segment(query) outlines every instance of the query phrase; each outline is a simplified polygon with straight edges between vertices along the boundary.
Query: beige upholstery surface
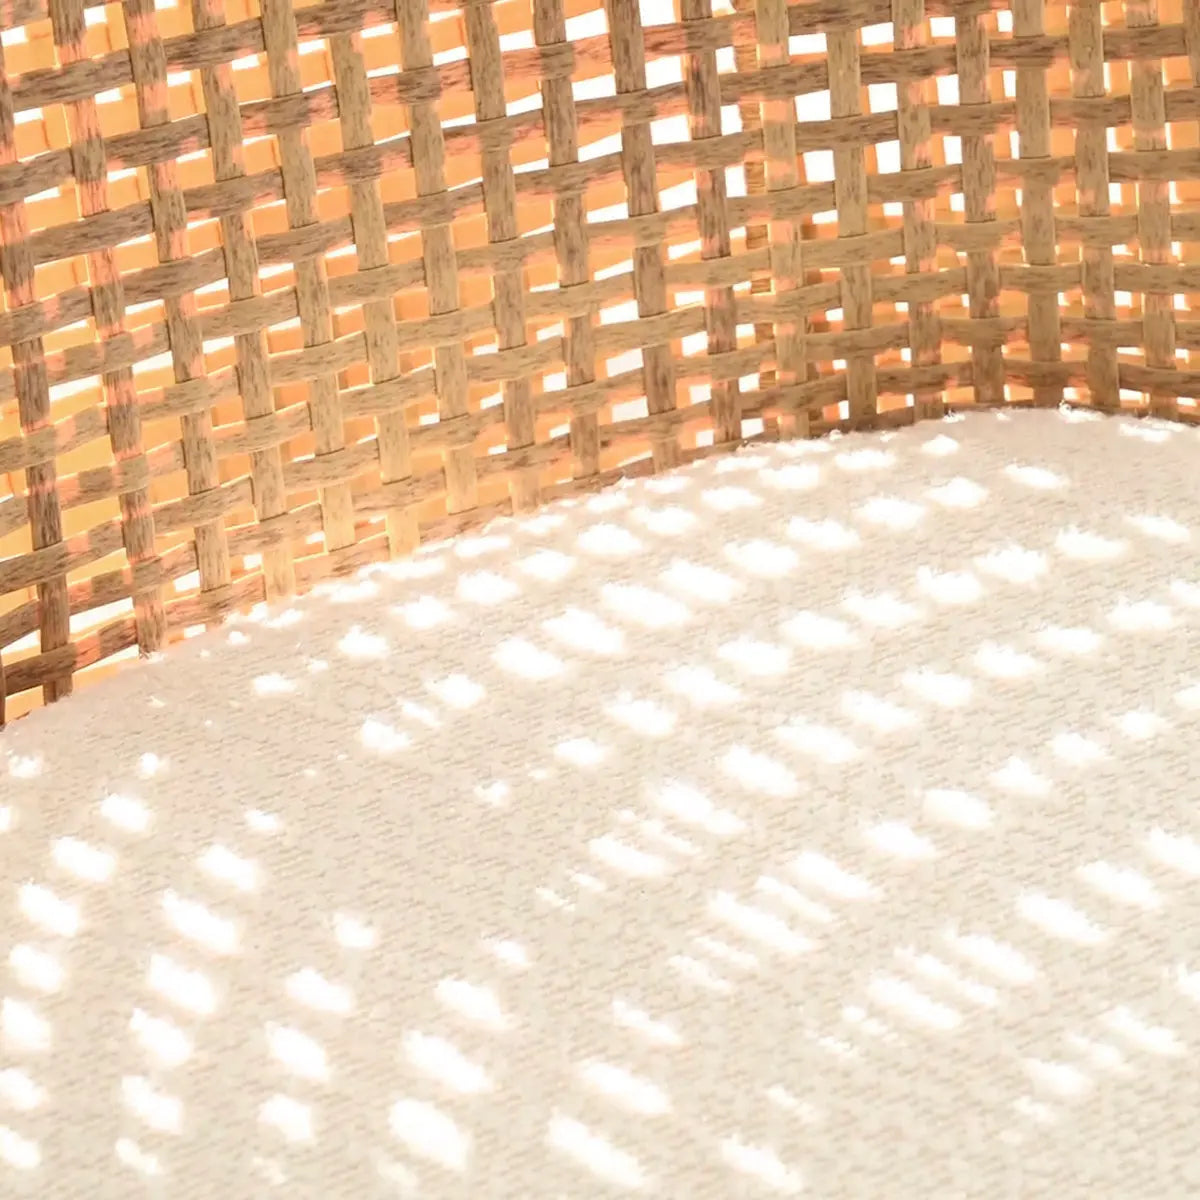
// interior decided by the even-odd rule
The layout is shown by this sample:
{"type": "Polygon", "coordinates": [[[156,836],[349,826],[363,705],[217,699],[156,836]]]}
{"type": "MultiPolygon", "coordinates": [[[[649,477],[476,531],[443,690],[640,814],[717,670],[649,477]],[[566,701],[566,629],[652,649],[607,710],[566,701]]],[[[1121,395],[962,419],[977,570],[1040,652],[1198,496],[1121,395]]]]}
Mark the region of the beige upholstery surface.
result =
{"type": "Polygon", "coordinates": [[[894,434],[760,448],[537,514],[221,629],[16,724],[0,736],[1,973],[0,1194],[58,1200],[356,1197],[808,1197],[1147,1200],[1200,1195],[1200,809],[1200,533],[1196,504],[1200,438],[1190,429],[1049,413],[972,416],[894,434]]]}

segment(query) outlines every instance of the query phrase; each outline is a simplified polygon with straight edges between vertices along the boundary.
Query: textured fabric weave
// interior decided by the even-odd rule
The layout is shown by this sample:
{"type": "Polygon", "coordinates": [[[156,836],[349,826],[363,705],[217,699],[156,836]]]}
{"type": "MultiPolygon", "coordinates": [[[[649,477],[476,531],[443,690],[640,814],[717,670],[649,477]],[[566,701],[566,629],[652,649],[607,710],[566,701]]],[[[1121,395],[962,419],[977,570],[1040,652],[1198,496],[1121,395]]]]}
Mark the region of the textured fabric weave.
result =
{"type": "Polygon", "coordinates": [[[1200,528],[1193,528],[1200,438],[1189,429],[1044,411],[933,422],[899,433],[757,448],[494,527],[208,634],[13,726],[0,738],[0,873],[4,895],[0,1193],[56,1200],[168,1197],[667,1197],[1158,1198],[1199,1195],[1200,1033],[1200,649],[1200,528]]]}

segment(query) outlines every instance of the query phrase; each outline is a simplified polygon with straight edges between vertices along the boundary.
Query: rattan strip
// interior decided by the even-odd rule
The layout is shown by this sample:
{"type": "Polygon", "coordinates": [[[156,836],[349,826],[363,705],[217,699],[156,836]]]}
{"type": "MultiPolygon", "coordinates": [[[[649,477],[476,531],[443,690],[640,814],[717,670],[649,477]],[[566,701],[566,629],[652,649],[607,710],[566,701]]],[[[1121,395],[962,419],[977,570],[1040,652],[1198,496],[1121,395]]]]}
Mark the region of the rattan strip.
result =
{"type": "MultiPolygon", "coordinates": [[[[787,219],[770,222],[767,231],[773,293],[781,298],[775,307],[783,318],[775,324],[773,332],[778,368],[778,384],[785,388],[794,387],[804,378],[802,365],[808,355],[804,335],[804,313],[797,307],[789,309],[788,303],[803,279],[803,269],[799,222],[787,219]]],[[[785,94],[769,96],[762,106],[764,183],[768,193],[794,193],[799,182],[794,100],[785,94]]],[[[788,70],[789,21],[785,0],[756,0],[756,28],[759,70],[765,72],[788,70]]]]}
{"type": "MultiPolygon", "coordinates": [[[[419,197],[445,194],[445,142],[435,103],[429,98],[410,102],[412,163],[419,197]]],[[[458,267],[451,228],[448,223],[422,225],[424,275],[428,290],[430,315],[457,314],[460,305],[458,267]]],[[[440,341],[435,347],[435,368],[439,415],[444,422],[468,416],[468,366],[461,338],[452,342],[440,341]]],[[[403,68],[408,71],[430,68],[433,60],[427,31],[428,7],[426,0],[396,0],[396,14],[400,30],[403,68]]],[[[447,508],[453,514],[476,506],[478,484],[476,466],[469,444],[460,444],[447,449],[445,461],[447,508]]]]}
{"type": "MultiPolygon", "coordinates": [[[[230,185],[228,191],[235,194],[246,177],[243,158],[244,128],[228,61],[200,69],[216,186],[230,185]]],[[[236,390],[241,400],[247,431],[259,423],[273,423],[275,411],[262,324],[253,324],[234,331],[237,362],[236,390]]],[[[231,307],[260,299],[259,255],[245,207],[219,213],[223,254],[223,270],[228,282],[231,307]]],[[[250,450],[254,505],[259,523],[265,525],[285,515],[288,510],[281,440],[250,450]]],[[[289,594],[297,584],[290,548],[281,539],[264,550],[262,562],[266,595],[271,598],[289,594]]],[[[218,31],[224,27],[220,0],[192,0],[192,18],[197,31],[218,31]]]]}
{"type": "MultiPolygon", "coordinates": [[[[154,0],[124,0],[124,13],[130,37],[130,55],[136,89],[139,121],[143,128],[160,128],[169,124],[167,72],[165,55],[154,17],[154,0]]],[[[149,171],[150,203],[159,262],[182,262],[190,258],[187,215],[174,161],[156,162],[149,171]]],[[[168,342],[176,383],[185,385],[204,378],[203,348],[194,294],[185,292],[164,298],[168,342]]],[[[211,411],[185,413],[181,418],[182,448],[190,496],[209,494],[220,485],[211,411]]],[[[225,526],[218,517],[196,525],[191,532],[195,542],[200,586],[205,591],[229,587],[231,572],[225,526]]]]}
{"type": "MultiPolygon", "coordinates": [[[[995,220],[994,201],[997,177],[994,149],[989,136],[981,131],[964,137],[962,144],[962,178],[966,222],[968,226],[978,223],[989,224],[995,220]]],[[[958,17],[956,28],[960,103],[964,106],[983,105],[989,102],[988,74],[990,62],[990,43],[981,12],[971,12],[958,17]]],[[[990,246],[967,252],[967,283],[970,316],[977,320],[994,322],[999,315],[1000,278],[994,251],[990,246]]],[[[974,385],[978,402],[988,404],[999,402],[1003,398],[1004,370],[999,341],[993,338],[979,341],[973,346],[974,385]]]]}
{"type": "MultiPolygon", "coordinates": [[[[261,15],[272,95],[277,99],[302,95],[303,82],[300,73],[295,11],[290,0],[264,0],[261,15]]],[[[303,129],[287,128],[277,133],[289,229],[307,228],[317,223],[317,179],[313,160],[303,129]]],[[[325,347],[333,342],[332,314],[325,264],[321,258],[305,257],[296,262],[296,296],[305,347],[325,347]]],[[[312,427],[318,456],[334,455],[345,448],[345,420],[336,379],[332,370],[322,372],[307,380],[312,427]]],[[[351,545],[355,539],[354,513],[349,481],[327,481],[320,490],[325,542],[331,550],[351,545]]]]}
{"type": "MultiPolygon", "coordinates": [[[[1016,71],[1017,130],[1023,159],[1048,159],[1051,155],[1051,129],[1046,71],[1023,66],[1016,71]]],[[[1022,236],[1027,260],[1034,265],[1051,266],[1055,265],[1057,244],[1052,184],[1040,179],[1031,179],[1021,198],[1022,236]]],[[[1036,362],[1057,362],[1061,357],[1061,339],[1058,297],[1048,292],[1030,296],[1028,304],[1030,353],[1036,362]]],[[[1045,0],[1013,0],[1013,34],[1017,37],[1039,38],[1044,35],[1045,0]]],[[[1064,398],[1062,385],[1048,384],[1034,388],[1037,403],[1051,406],[1060,404],[1064,398]]]]}
{"type": "MultiPolygon", "coordinates": [[[[629,215],[634,218],[658,214],[657,162],[647,117],[627,109],[623,114],[622,139],[622,161],[629,215]]],[[[640,96],[646,92],[645,44],[637,0],[605,0],[617,97],[625,95],[640,96]]],[[[633,256],[633,285],[639,317],[645,322],[643,329],[653,329],[655,322],[646,320],[666,313],[668,299],[661,245],[656,243],[635,245],[633,256]]],[[[648,412],[654,416],[673,413],[676,405],[676,373],[669,341],[648,338],[641,352],[648,412]]],[[[653,455],[656,469],[667,469],[679,463],[678,443],[672,434],[653,437],[653,455]]]]}
{"type": "MultiPolygon", "coordinates": [[[[721,93],[715,50],[696,50],[687,57],[685,68],[688,99],[689,135],[693,142],[721,137],[721,93]]],[[[700,168],[696,170],[697,215],[702,260],[729,259],[732,252],[727,197],[727,181],[723,168],[700,168]]],[[[737,348],[734,290],[729,283],[705,288],[706,346],[708,355],[730,354],[737,348]]],[[[740,393],[736,380],[724,379],[709,383],[713,440],[716,445],[734,444],[743,437],[740,393]]],[[[680,13],[684,22],[706,22],[712,20],[712,0],[680,0],[680,13]]]]}
{"type": "MultiPolygon", "coordinates": [[[[897,86],[897,126],[901,172],[921,172],[932,169],[930,103],[929,80],[905,80],[897,86]]],[[[933,200],[929,197],[915,197],[903,201],[903,242],[906,270],[910,276],[924,277],[935,271],[937,245],[933,200]]],[[[941,337],[932,300],[917,298],[908,304],[910,354],[914,368],[937,368],[941,359],[941,337]]],[[[928,29],[922,0],[893,0],[894,41],[897,51],[923,50],[927,44],[928,29]]],[[[942,393],[935,389],[918,389],[913,396],[918,417],[935,418],[943,414],[942,393]]]]}
{"type": "MultiPolygon", "coordinates": [[[[589,287],[591,280],[584,188],[578,184],[557,194],[554,206],[554,238],[560,291],[570,307],[563,344],[566,389],[584,393],[595,383],[595,343],[591,307],[576,308],[570,303],[571,295],[589,287]]],[[[569,76],[548,73],[539,84],[550,168],[579,168],[579,119],[569,76]]],[[[572,412],[569,425],[573,475],[579,479],[594,478],[600,469],[600,442],[597,409],[572,412]]],[[[533,33],[540,52],[548,58],[551,53],[569,54],[563,0],[533,0],[533,33]]]]}
{"type": "MultiPolygon", "coordinates": [[[[471,67],[477,124],[486,130],[494,121],[503,124],[507,114],[500,38],[490,5],[470,4],[465,11],[466,44],[471,67]]],[[[489,142],[485,133],[481,164],[483,193],[489,240],[492,244],[508,244],[518,240],[519,230],[514,176],[509,144],[489,142]]],[[[527,345],[523,271],[517,264],[498,271],[493,278],[493,305],[500,352],[527,345]]],[[[524,376],[504,382],[503,395],[508,449],[517,451],[532,446],[535,440],[535,406],[530,378],[524,376]]],[[[514,511],[526,511],[538,506],[540,488],[536,469],[516,471],[509,480],[514,511]]]]}
{"type": "MultiPolygon", "coordinates": [[[[369,151],[373,146],[369,81],[361,50],[361,38],[356,34],[346,33],[333,36],[331,47],[343,142],[348,151],[369,151]]],[[[363,180],[350,184],[351,215],[359,275],[388,271],[387,220],[377,180],[363,180]]],[[[364,302],[365,348],[371,383],[382,392],[401,379],[399,337],[393,308],[388,296],[378,296],[364,302]]],[[[375,415],[381,479],[384,486],[411,481],[412,467],[409,435],[402,405],[375,415]]],[[[398,504],[387,512],[388,539],[394,556],[413,551],[420,542],[415,512],[398,504]]]]}
{"type": "MultiPolygon", "coordinates": [[[[21,505],[14,495],[10,510],[25,509],[34,554],[61,546],[63,534],[49,385],[41,337],[11,342],[13,361],[12,383],[18,405],[22,439],[40,435],[49,443],[37,458],[24,463],[27,504],[21,505]]],[[[7,302],[16,309],[36,303],[35,279],[24,201],[20,198],[0,209],[0,260],[7,302]]],[[[53,654],[68,646],[70,609],[65,572],[54,572],[36,581],[41,654],[53,654]]],[[[14,109],[0,44],[0,163],[17,165],[14,109]]],[[[41,681],[47,702],[69,695],[73,684],[69,669],[46,674],[41,681]]]]}
{"type": "MultiPolygon", "coordinates": [[[[1142,152],[1164,152],[1168,150],[1165,127],[1165,108],[1161,60],[1140,58],[1131,64],[1131,92],[1135,149],[1142,152]]],[[[1168,181],[1164,179],[1146,180],[1138,189],[1138,242],[1143,263],[1166,264],[1171,261],[1171,213],[1168,181]]],[[[1150,368],[1169,369],[1175,361],[1173,296],[1150,292],[1145,298],[1144,330],[1146,361],[1150,368]]],[[[1157,28],[1157,0],[1127,0],[1126,18],[1131,28],[1157,28]]],[[[1162,416],[1172,416],[1175,407],[1174,397],[1155,387],[1150,391],[1153,411],[1162,416]]]]}
{"type": "MultiPolygon", "coordinates": [[[[837,208],[839,237],[856,239],[868,234],[867,178],[862,146],[850,144],[835,148],[835,203],[837,208]]],[[[861,116],[861,73],[858,37],[854,32],[841,30],[827,36],[832,119],[852,119],[861,116]]],[[[869,264],[855,264],[841,271],[843,326],[849,330],[862,330],[871,328],[874,312],[872,274],[869,264]]],[[[847,366],[847,382],[851,420],[857,423],[877,412],[878,396],[874,357],[869,351],[851,354],[847,366]]]]}
{"type": "MultiPolygon", "coordinates": [[[[739,124],[748,144],[761,145],[762,107],[752,96],[744,95],[737,98],[739,124]]],[[[753,196],[762,195],[766,190],[764,158],[757,154],[747,156],[743,171],[746,193],[753,196]]],[[[744,77],[756,73],[758,49],[755,42],[742,40],[733,46],[736,77],[744,77]]],[[[766,224],[756,221],[745,225],[745,246],[748,254],[757,254],[769,245],[769,232],[766,224]]],[[[767,295],[772,289],[770,270],[762,268],[748,271],[751,295],[767,295]]],[[[774,336],[772,324],[759,323],[754,326],[754,336],[757,342],[770,342],[774,336]]],[[[762,389],[772,388],[776,382],[774,368],[768,365],[758,378],[762,389]]],[[[735,11],[740,14],[749,14],[752,21],[756,0],[733,0],[735,11]]],[[[726,103],[725,80],[722,80],[722,101],[726,103]]]]}
{"type": "MultiPolygon", "coordinates": [[[[80,205],[84,221],[108,212],[107,183],[108,164],[95,98],[90,96],[67,104],[73,172],[80,189],[80,205]]],[[[142,421],[131,367],[123,366],[103,373],[105,412],[114,461],[118,464],[143,458],[142,421]]],[[[125,332],[126,297],[112,247],[94,248],[87,256],[90,304],[98,341],[102,343],[125,332]]],[[[134,574],[156,558],[154,518],[146,485],[124,488],[118,496],[121,514],[122,541],[134,574]]],[[[58,56],[67,66],[87,58],[84,12],[81,0],[51,0],[50,13],[58,56]]],[[[161,586],[136,587],[133,596],[139,649],[146,653],[160,650],[166,643],[167,629],[161,586]]]]}
{"type": "Polygon", "coordinates": [[[0,648],[38,633],[42,652],[8,663],[8,688],[65,692],[72,672],[126,648],[154,649],[172,632],[442,534],[613,479],[621,458],[649,453],[658,468],[737,442],[759,420],[766,435],[909,420],[964,401],[998,404],[1017,386],[1045,405],[1078,388],[1104,409],[1142,392],[1156,413],[1189,419],[1200,376],[1176,361],[1200,346],[1200,327],[1175,300],[1200,289],[1200,273],[1176,247],[1200,239],[1200,217],[1170,187],[1200,177],[1200,151],[1166,137],[1167,126],[1200,120],[1200,21],[1194,5],[1131,4],[1122,27],[1104,27],[1099,5],[1070,5],[1069,26],[1043,0],[820,3],[744,0],[717,16],[709,0],[678,0],[675,24],[641,26],[634,0],[606,0],[604,32],[568,37],[566,17],[603,4],[534,0],[524,19],[510,3],[435,4],[462,32],[463,60],[434,61],[448,24],[431,25],[426,4],[265,2],[262,17],[224,19],[221,0],[193,0],[189,33],[144,0],[122,0],[127,49],[85,53],[87,2],[6,2],[0,23],[51,22],[58,65],[0,79],[0,257],[8,306],[0,321],[14,364],[0,371],[0,405],[14,404],[20,427],[0,436],[0,471],[25,473],[24,488],[0,500],[0,538],[27,534],[30,551],[0,561],[0,598],[30,594],[0,611],[0,648]],[[22,158],[14,132],[18,116],[45,105],[70,114],[70,143],[22,158]],[[138,128],[101,136],[97,92],[132,85],[138,128]],[[30,203],[55,187],[80,187],[81,216],[30,228],[30,203]],[[51,389],[100,377],[107,403],[63,416],[50,404],[51,389]],[[170,78],[174,71],[198,71],[206,112],[171,118],[170,78]],[[398,71],[370,70],[362,30],[395,22],[398,71]],[[263,55],[270,96],[239,101],[234,61],[263,55]],[[71,640],[70,619],[132,599],[135,615],[71,640]],[[89,281],[38,292],[35,273],[83,261],[89,281]],[[330,78],[313,83],[300,73],[301,42],[324,41],[330,78]],[[279,149],[278,165],[247,169],[243,140],[264,136],[279,149]],[[398,135],[375,144],[372,121],[402,105],[410,119],[398,135]],[[155,257],[120,271],[115,252],[137,238],[153,242],[155,257]],[[827,92],[829,120],[796,120],[795,98],[827,92]],[[236,362],[205,371],[205,341],[234,338],[236,362]],[[133,372],[163,355],[174,381],[139,389],[133,372]],[[1131,95],[1105,95],[1104,65],[1130,65],[1131,95]],[[575,97],[574,80],[612,74],[615,96],[575,97]],[[107,182],[112,171],[146,171],[138,202],[107,182]],[[188,182],[179,162],[198,151],[209,156],[212,182],[188,182]],[[528,79],[541,107],[510,113],[511,82],[528,79]],[[789,39],[824,34],[826,61],[796,57],[789,39]],[[590,196],[624,198],[625,216],[591,221],[590,196]],[[832,151],[832,174],[807,183],[802,154],[832,151]],[[895,84],[895,111],[867,111],[865,88],[895,84]],[[679,56],[679,83],[649,85],[649,64],[679,56]],[[664,207],[659,189],[690,178],[695,203],[664,207]],[[61,465],[106,440],[110,461],[82,469],[61,465]],[[962,161],[939,164],[931,149],[940,138],[962,138],[962,161]],[[936,103],[932,78],[958,74],[958,103],[936,103]],[[899,171],[873,171],[875,146],[898,143],[899,171]],[[113,501],[116,515],[76,532],[88,504],[113,501]],[[865,45],[861,30],[892,21],[891,50],[865,45]],[[265,266],[294,271],[295,285],[263,293],[265,266]],[[659,141],[651,123],[684,119],[687,141],[659,141]],[[1137,205],[1114,214],[1111,185],[1137,184],[1137,205]],[[95,341],[63,348],[62,331],[90,320],[95,341]],[[178,472],[183,491],[150,507],[151,489],[178,472]],[[930,41],[931,17],[952,18],[956,44],[930,41]],[[443,110],[466,96],[474,122],[446,125],[443,110]],[[193,227],[217,221],[221,240],[192,250],[193,227]],[[282,203],[287,222],[256,233],[257,214],[282,203]],[[421,256],[396,262],[388,247],[416,234],[421,256]],[[622,148],[583,160],[580,147],[616,135],[622,148]],[[630,303],[639,319],[597,324],[599,312],[630,303]],[[380,190],[399,172],[416,182],[411,199],[380,190]],[[318,196],[343,187],[348,199],[340,214],[318,206],[318,196]],[[1187,56],[1190,74],[1164,87],[1164,65],[1187,56]],[[302,337],[279,348],[267,335],[297,321],[302,337]],[[1132,149],[1109,149],[1109,130],[1130,124],[1132,149]],[[127,325],[127,312],[160,304],[151,325],[127,325]],[[945,197],[962,192],[966,219],[945,218],[945,197]],[[728,169],[745,169],[746,195],[727,194],[728,169]],[[1076,188],[1078,211],[1055,212],[1062,186],[1076,188]],[[1016,71],[1015,91],[997,99],[997,71],[1016,71]],[[996,154],[994,140],[1014,130],[1017,158],[996,154]],[[553,224],[526,232],[525,209],[545,211],[553,224]],[[277,407],[278,390],[301,388],[308,402],[277,407]],[[530,43],[505,49],[504,32],[529,28],[530,43]],[[330,121],[340,130],[337,145],[311,140],[330,121]],[[998,37],[993,12],[1011,13],[1011,37],[998,37]],[[996,197],[1017,194],[1020,212],[997,213],[996,197]],[[697,253],[675,261],[665,251],[694,239],[697,253]],[[196,294],[218,288],[229,298],[200,308],[196,294]],[[1082,297],[1082,316],[1059,305],[1060,292],[1082,297]],[[355,270],[335,274],[327,264],[349,252],[355,270]],[[836,209],[835,238],[812,222],[836,209]],[[726,132],[722,108],[740,112],[741,129],[726,132]],[[145,430],[175,420],[178,441],[145,430]],[[1141,345],[1143,362],[1122,361],[1119,348],[1141,345]],[[167,599],[194,574],[196,594],[167,599]],[[460,235],[486,221],[485,244],[460,235]],[[643,416],[617,415],[627,403],[644,402],[643,416]],[[633,271],[598,270],[627,257],[633,271]],[[357,310],[357,328],[334,314],[357,310]]]}

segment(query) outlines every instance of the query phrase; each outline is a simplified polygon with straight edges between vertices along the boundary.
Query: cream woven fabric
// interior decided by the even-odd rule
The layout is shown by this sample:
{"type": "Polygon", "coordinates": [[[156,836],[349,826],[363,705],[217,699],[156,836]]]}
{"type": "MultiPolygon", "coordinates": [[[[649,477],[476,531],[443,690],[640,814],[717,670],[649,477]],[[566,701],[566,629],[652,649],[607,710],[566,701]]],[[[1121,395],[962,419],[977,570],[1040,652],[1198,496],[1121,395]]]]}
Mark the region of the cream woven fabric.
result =
{"type": "Polygon", "coordinates": [[[1200,1195],[1200,814],[1200,538],[1196,431],[1033,412],[938,422],[900,433],[753,449],[498,527],[205,636],[10,728],[0,741],[0,871],[4,884],[0,1193],[63,1200],[140,1197],[589,1197],[1070,1198],[1144,1200],[1200,1195]]]}

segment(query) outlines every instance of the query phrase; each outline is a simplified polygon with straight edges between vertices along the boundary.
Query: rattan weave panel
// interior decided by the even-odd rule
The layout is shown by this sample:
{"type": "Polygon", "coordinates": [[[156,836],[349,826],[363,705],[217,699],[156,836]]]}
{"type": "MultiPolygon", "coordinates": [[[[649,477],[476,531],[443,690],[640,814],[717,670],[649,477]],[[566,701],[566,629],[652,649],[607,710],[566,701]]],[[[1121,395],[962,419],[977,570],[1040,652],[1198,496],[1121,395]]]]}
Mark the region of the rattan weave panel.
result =
{"type": "Polygon", "coordinates": [[[0,647],[10,712],[69,693],[76,675],[165,644],[234,610],[508,513],[740,443],[937,416],[948,406],[1071,402],[1190,418],[1200,389],[1200,259],[1200,7],[1191,0],[836,0],[464,0],[343,0],[294,6],[283,0],[0,0],[0,647]]]}

